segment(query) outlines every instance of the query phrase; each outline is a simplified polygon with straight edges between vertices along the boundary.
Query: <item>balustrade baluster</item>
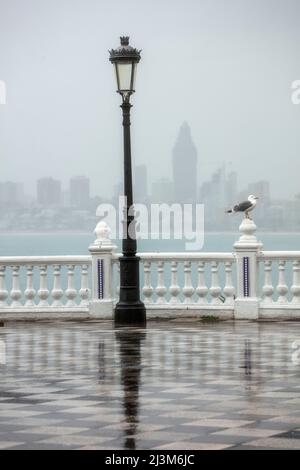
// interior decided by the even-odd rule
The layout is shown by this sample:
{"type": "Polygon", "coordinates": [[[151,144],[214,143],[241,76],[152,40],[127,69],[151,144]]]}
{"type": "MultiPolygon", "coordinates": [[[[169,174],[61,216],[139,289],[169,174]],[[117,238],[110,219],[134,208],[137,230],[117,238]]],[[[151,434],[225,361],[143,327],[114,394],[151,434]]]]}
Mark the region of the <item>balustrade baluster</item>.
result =
{"type": "Polygon", "coordinates": [[[48,307],[49,305],[48,301],[47,300],[49,295],[49,291],[47,287],[47,265],[41,265],[40,268],[40,286],[38,292],[38,296],[40,300],[38,306],[41,307],[48,307]]]}
{"type": "Polygon", "coordinates": [[[225,303],[225,304],[229,304],[232,305],[234,300],[235,289],[233,285],[232,266],[232,261],[228,261],[226,262],[225,263],[225,284],[224,289],[223,291],[226,298],[225,303]]]}
{"type": "Polygon", "coordinates": [[[8,293],[7,289],[6,288],[5,276],[6,272],[6,266],[1,265],[0,268],[0,308],[4,308],[8,307],[7,301],[8,293]]]}
{"type": "Polygon", "coordinates": [[[151,261],[147,260],[145,260],[143,264],[144,266],[144,285],[142,291],[145,298],[144,302],[147,304],[151,303],[153,292],[153,288],[151,284],[151,261]]]}
{"type": "Polygon", "coordinates": [[[68,275],[67,288],[65,292],[67,299],[66,307],[72,307],[76,306],[76,302],[73,300],[77,297],[77,292],[75,288],[74,287],[74,272],[75,266],[73,265],[68,265],[68,275]]]}
{"type": "Polygon", "coordinates": [[[117,262],[117,279],[116,292],[117,298],[119,298],[120,290],[120,264],[121,263],[117,262]]]}
{"type": "Polygon", "coordinates": [[[211,261],[211,286],[209,290],[210,294],[212,298],[212,304],[214,305],[221,304],[222,302],[219,298],[220,295],[222,290],[220,285],[219,278],[219,263],[215,261],[211,261]]]}
{"type": "Polygon", "coordinates": [[[287,303],[287,298],[286,296],[288,291],[288,287],[285,280],[285,271],[286,263],[284,260],[280,260],[279,263],[278,270],[279,268],[279,276],[278,280],[277,291],[279,295],[277,302],[281,304],[283,304],[287,303]]]}
{"type": "Polygon", "coordinates": [[[291,288],[292,298],[291,303],[295,304],[299,304],[300,302],[300,260],[298,259],[293,262],[293,280],[291,288]]]}
{"type": "Polygon", "coordinates": [[[13,308],[17,308],[22,306],[20,300],[22,296],[22,293],[20,289],[20,266],[14,265],[12,268],[13,273],[12,274],[12,289],[10,294],[12,301],[11,307],[13,308]]]}
{"type": "Polygon", "coordinates": [[[195,290],[192,284],[191,275],[191,261],[185,261],[184,264],[184,286],[182,291],[184,295],[184,304],[188,304],[192,303],[192,297],[194,293],[195,290]]]}
{"type": "Polygon", "coordinates": [[[178,262],[176,261],[172,261],[171,264],[171,284],[169,290],[171,295],[170,302],[172,304],[176,304],[180,303],[179,297],[178,297],[180,293],[180,287],[178,283],[178,262]]]}
{"type": "Polygon", "coordinates": [[[61,299],[63,296],[63,290],[61,286],[61,266],[59,265],[54,265],[53,268],[54,279],[53,288],[51,292],[52,297],[54,300],[52,304],[53,307],[62,307],[62,303],[61,299]]]}
{"type": "Polygon", "coordinates": [[[89,299],[90,291],[88,285],[88,265],[82,265],[81,268],[81,287],[79,291],[79,295],[81,299],[80,306],[85,307],[89,305],[89,299]]]}
{"type": "Polygon", "coordinates": [[[28,264],[27,268],[27,272],[26,276],[27,280],[26,285],[26,289],[24,292],[25,297],[26,301],[25,303],[25,307],[31,308],[36,306],[34,300],[36,293],[36,291],[33,286],[33,266],[28,264]]]}
{"type": "Polygon", "coordinates": [[[262,304],[272,304],[273,302],[273,298],[274,288],[272,284],[272,279],[271,275],[272,271],[272,261],[270,260],[265,260],[264,263],[264,282],[262,290],[263,296],[262,304]]]}
{"type": "Polygon", "coordinates": [[[198,264],[198,284],[196,289],[196,293],[198,297],[198,299],[197,303],[201,305],[203,304],[207,304],[208,303],[207,299],[208,287],[206,286],[205,275],[205,262],[201,260],[198,264]]]}
{"type": "Polygon", "coordinates": [[[165,263],[162,261],[158,261],[157,266],[157,270],[158,274],[157,279],[157,286],[155,290],[155,291],[157,295],[157,303],[160,304],[165,304],[166,302],[165,297],[167,290],[164,281],[164,269],[165,263]]]}

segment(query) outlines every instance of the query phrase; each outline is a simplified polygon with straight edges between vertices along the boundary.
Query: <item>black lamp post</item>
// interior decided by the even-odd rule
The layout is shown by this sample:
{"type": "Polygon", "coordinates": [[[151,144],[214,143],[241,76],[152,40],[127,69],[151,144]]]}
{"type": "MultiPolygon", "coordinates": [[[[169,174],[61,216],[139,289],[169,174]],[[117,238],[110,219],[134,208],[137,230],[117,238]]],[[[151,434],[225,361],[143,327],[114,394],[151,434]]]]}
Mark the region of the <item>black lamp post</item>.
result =
{"type": "Polygon", "coordinates": [[[131,156],[130,127],[130,97],[134,92],[136,69],[137,64],[140,60],[140,51],[134,48],[129,45],[129,37],[121,37],[121,46],[110,51],[110,61],[114,64],[116,75],[118,92],[122,97],[123,127],[124,149],[124,187],[125,203],[124,212],[122,250],[123,255],[120,258],[120,288],[119,301],[116,306],[114,319],[116,324],[135,324],[144,325],[146,322],[146,312],[144,304],[140,299],[139,272],[139,257],[136,256],[137,249],[137,245],[135,233],[135,223],[133,209],[132,173],[131,156]]]}

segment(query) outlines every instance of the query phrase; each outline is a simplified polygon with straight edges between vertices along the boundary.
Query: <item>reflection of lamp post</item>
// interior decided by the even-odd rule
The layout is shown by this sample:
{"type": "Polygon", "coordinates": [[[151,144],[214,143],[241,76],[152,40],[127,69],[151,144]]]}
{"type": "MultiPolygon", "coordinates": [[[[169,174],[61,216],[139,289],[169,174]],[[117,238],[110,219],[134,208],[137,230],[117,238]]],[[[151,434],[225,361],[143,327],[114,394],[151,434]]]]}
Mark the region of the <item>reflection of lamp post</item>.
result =
{"type": "Polygon", "coordinates": [[[121,46],[110,51],[110,61],[114,64],[116,73],[118,92],[122,97],[123,126],[124,146],[124,192],[125,196],[124,219],[124,225],[122,245],[122,250],[123,256],[120,257],[120,288],[119,301],[115,308],[115,322],[118,324],[133,324],[131,323],[145,324],[146,320],[146,312],[144,304],[140,301],[139,274],[139,259],[136,255],[137,247],[135,232],[135,223],[133,209],[132,175],[131,154],[130,131],[130,96],[135,92],[134,88],[137,63],[140,61],[140,51],[134,48],[129,45],[129,37],[121,37],[121,46]]]}
{"type": "Polygon", "coordinates": [[[115,334],[119,344],[119,353],[121,369],[121,383],[123,387],[123,404],[126,426],[124,430],[125,437],[124,442],[124,449],[135,449],[136,445],[135,438],[138,429],[139,419],[139,397],[140,379],[142,367],[141,344],[146,338],[146,330],[133,328],[135,329],[120,328],[122,329],[117,329],[115,334]]]}

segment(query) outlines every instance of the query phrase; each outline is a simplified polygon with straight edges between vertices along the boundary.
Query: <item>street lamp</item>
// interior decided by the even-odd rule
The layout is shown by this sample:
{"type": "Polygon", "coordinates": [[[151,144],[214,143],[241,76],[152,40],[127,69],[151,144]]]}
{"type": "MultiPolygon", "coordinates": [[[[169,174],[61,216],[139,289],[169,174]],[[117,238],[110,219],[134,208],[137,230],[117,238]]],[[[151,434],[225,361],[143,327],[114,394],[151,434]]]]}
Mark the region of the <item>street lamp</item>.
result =
{"type": "Polygon", "coordinates": [[[140,299],[139,272],[139,257],[136,256],[137,249],[137,245],[135,233],[135,224],[133,208],[132,173],[130,131],[130,97],[134,92],[136,70],[137,64],[140,60],[140,51],[134,48],[129,45],[129,37],[121,37],[121,46],[110,51],[110,60],[115,68],[117,83],[117,91],[122,97],[122,102],[121,106],[123,115],[124,166],[124,189],[125,201],[123,227],[122,252],[120,259],[120,286],[119,301],[116,305],[114,319],[116,324],[134,324],[145,325],[146,321],[146,312],[144,304],[140,299]]]}

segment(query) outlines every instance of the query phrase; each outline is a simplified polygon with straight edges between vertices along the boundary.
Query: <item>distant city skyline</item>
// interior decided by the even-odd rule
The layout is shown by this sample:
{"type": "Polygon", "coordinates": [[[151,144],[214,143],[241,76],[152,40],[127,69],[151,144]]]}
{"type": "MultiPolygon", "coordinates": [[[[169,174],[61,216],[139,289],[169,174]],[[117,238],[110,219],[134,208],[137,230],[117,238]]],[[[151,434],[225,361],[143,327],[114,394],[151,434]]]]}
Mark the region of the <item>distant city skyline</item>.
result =
{"type": "Polygon", "coordinates": [[[197,176],[200,185],[225,162],[238,173],[241,187],[247,187],[252,181],[269,180],[272,194],[277,198],[292,198],[299,190],[298,182],[300,146],[300,107],[291,103],[291,83],[300,78],[298,50],[300,5],[299,0],[227,0],[226,7],[218,0],[174,0],[170,9],[170,2],[158,2],[154,9],[151,3],[140,7],[138,0],[130,0],[130,5],[119,0],[92,0],[88,1],[59,0],[1,1],[0,32],[1,79],[6,85],[6,104],[0,107],[0,132],[1,178],[6,181],[23,181],[25,193],[33,193],[34,182],[39,178],[51,176],[60,180],[64,187],[72,174],[89,176],[91,194],[112,198],[115,184],[122,179],[122,129],[119,97],[116,93],[113,71],[108,59],[108,49],[118,46],[120,35],[128,34],[133,45],[142,49],[142,57],[138,67],[135,94],[132,99],[132,155],[134,165],[146,165],[149,187],[162,177],[168,178],[172,170],[172,151],[181,123],[186,120],[189,124],[199,157],[197,176]]]}

